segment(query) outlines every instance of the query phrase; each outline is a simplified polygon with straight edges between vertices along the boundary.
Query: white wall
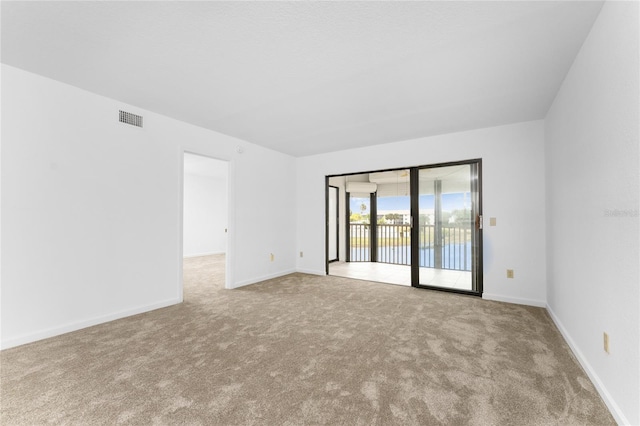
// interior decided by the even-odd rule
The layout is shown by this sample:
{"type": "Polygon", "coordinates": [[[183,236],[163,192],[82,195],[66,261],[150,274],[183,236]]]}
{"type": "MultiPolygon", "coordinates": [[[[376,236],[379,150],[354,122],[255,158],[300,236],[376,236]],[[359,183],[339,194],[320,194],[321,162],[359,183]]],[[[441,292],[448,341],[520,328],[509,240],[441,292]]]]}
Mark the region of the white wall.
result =
{"type": "Polygon", "coordinates": [[[186,257],[225,253],[226,249],[227,207],[227,180],[211,177],[185,173],[184,178],[184,212],[183,243],[183,255],[186,257]]]}
{"type": "Polygon", "coordinates": [[[229,224],[228,285],[234,287],[293,271],[295,267],[295,228],[290,224],[296,208],[293,200],[295,165],[294,158],[229,137],[146,111],[2,64],[2,155],[1,159],[2,257],[1,344],[4,348],[181,301],[182,162],[184,150],[229,161],[229,224]],[[119,108],[144,115],[144,130],[117,122],[119,108]],[[269,253],[275,253],[275,262],[270,262],[269,253]]]}
{"type": "Polygon", "coordinates": [[[639,198],[639,125],[638,2],[606,2],[564,82],[545,120],[546,130],[547,231],[548,299],[549,309],[556,322],[620,423],[640,424],[640,347],[639,198]],[[610,355],[603,351],[603,331],[610,335],[610,355]],[[609,215],[614,210],[625,212],[623,216],[609,215]]]}
{"type": "Polygon", "coordinates": [[[324,275],[324,176],[328,175],[414,166],[469,159],[482,158],[483,176],[483,202],[485,222],[484,239],[484,298],[541,306],[546,306],[545,268],[544,127],[542,120],[511,125],[437,136],[301,158],[297,161],[298,250],[304,250],[305,258],[298,258],[298,271],[324,275]],[[497,217],[497,227],[488,227],[488,217],[497,217]],[[515,279],[506,279],[506,268],[515,270],[515,279]]]}

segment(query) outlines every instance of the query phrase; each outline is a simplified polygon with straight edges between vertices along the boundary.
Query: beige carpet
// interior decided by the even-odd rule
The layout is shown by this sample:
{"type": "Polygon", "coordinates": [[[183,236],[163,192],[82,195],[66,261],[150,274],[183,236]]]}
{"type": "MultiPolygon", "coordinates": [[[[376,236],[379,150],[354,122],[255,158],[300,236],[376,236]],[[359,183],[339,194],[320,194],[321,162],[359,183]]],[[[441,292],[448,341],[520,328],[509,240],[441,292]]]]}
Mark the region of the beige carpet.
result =
{"type": "Polygon", "coordinates": [[[392,425],[470,424],[475,425],[596,425],[615,424],[612,417],[543,309],[485,301],[481,299],[341,278],[296,274],[235,290],[223,290],[223,257],[192,258],[185,262],[185,303],[1,352],[1,425],[76,424],[137,424],[392,425]]]}

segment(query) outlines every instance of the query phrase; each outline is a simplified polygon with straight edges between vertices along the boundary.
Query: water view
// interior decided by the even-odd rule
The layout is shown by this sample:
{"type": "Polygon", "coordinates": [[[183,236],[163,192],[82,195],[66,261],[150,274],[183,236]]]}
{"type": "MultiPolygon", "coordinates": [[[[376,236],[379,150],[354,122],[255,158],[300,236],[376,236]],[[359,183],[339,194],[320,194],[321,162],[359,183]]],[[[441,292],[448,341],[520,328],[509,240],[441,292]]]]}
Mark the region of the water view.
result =
{"type": "MultiPolygon", "coordinates": [[[[442,265],[442,269],[448,269],[466,271],[471,271],[472,257],[471,242],[463,244],[448,244],[441,247],[442,265]]],[[[377,261],[383,263],[410,265],[411,257],[411,247],[407,245],[391,246],[378,247],[377,254],[377,261]]],[[[419,266],[433,268],[435,267],[435,259],[436,249],[433,247],[424,247],[420,249],[419,266]]],[[[350,253],[350,258],[352,262],[366,262],[370,261],[370,249],[367,247],[352,247],[350,253]]]]}

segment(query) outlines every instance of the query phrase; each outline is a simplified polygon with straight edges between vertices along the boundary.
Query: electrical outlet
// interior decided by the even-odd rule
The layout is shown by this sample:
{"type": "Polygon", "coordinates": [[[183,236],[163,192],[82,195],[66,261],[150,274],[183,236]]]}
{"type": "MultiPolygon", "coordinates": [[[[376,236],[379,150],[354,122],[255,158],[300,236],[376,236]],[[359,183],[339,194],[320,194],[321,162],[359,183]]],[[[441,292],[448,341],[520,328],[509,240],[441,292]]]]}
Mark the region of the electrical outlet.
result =
{"type": "Polygon", "coordinates": [[[610,353],[609,346],[609,337],[607,333],[605,331],[603,334],[603,339],[604,351],[608,354],[610,353]]]}
{"type": "Polygon", "coordinates": [[[507,269],[506,275],[507,273],[507,278],[514,278],[514,270],[510,269],[507,269]]]}
{"type": "Polygon", "coordinates": [[[303,251],[300,251],[300,255],[299,253],[301,259],[303,256],[303,251]]]}
{"type": "Polygon", "coordinates": [[[270,255],[270,261],[273,262],[275,258],[275,256],[272,252],[270,255]]]}

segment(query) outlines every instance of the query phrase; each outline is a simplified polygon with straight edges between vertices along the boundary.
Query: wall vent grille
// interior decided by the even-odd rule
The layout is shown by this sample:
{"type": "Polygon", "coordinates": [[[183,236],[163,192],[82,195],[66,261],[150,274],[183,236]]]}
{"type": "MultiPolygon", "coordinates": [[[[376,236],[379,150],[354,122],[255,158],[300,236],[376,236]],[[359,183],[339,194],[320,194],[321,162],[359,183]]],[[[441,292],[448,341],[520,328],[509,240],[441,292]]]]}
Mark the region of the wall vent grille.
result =
{"type": "Polygon", "coordinates": [[[124,123],[143,128],[143,117],[135,114],[120,110],[119,113],[119,122],[124,123]]]}

